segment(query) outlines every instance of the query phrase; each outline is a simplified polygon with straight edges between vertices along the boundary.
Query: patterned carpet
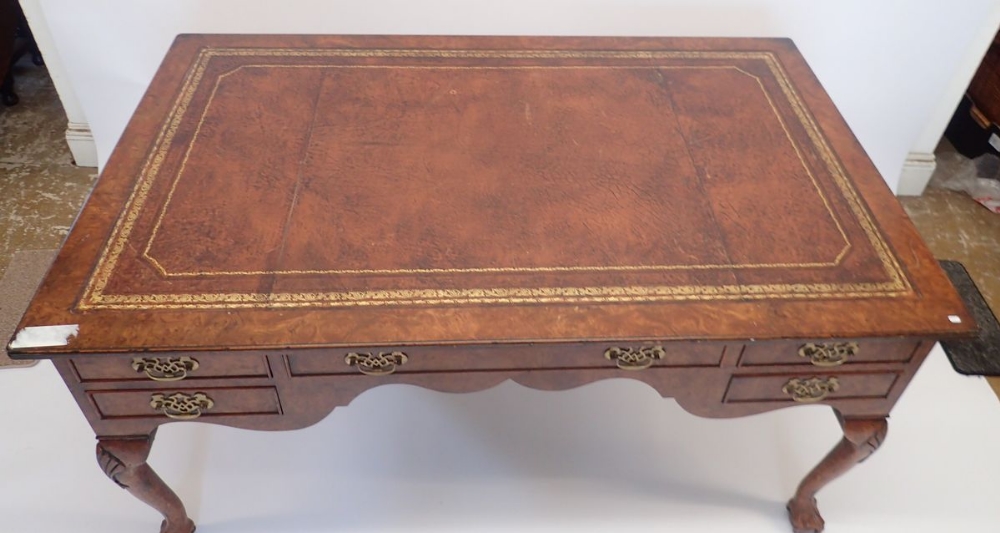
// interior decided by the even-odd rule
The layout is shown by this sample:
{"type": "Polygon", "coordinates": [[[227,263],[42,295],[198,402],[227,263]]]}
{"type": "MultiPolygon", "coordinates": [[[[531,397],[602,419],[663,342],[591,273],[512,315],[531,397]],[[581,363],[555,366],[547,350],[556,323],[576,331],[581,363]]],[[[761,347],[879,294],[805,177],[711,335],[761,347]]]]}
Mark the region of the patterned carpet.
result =
{"type": "Polygon", "coordinates": [[[15,253],[0,281],[0,337],[3,341],[3,346],[0,346],[0,369],[35,365],[38,361],[13,361],[7,355],[5,347],[30,300],[45,273],[55,256],[55,250],[33,250],[15,253]]]}

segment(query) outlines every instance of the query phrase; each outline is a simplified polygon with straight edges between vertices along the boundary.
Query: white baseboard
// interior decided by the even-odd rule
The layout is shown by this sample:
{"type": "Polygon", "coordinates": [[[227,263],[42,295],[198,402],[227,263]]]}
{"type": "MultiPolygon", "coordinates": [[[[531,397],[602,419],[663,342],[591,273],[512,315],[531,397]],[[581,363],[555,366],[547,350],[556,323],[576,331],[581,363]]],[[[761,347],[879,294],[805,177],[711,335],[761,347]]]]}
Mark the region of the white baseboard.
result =
{"type": "Polygon", "coordinates": [[[898,184],[896,192],[897,196],[918,196],[922,194],[936,167],[936,159],[933,153],[910,152],[905,160],[901,175],[898,184]]]}
{"type": "Polygon", "coordinates": [[[98,162],[96,145],[91,131],[88,124],[70,122],[67,127],[66,134],[66,139],[73,157],[75,164],[82,167],[98,167],[98,162]]]}

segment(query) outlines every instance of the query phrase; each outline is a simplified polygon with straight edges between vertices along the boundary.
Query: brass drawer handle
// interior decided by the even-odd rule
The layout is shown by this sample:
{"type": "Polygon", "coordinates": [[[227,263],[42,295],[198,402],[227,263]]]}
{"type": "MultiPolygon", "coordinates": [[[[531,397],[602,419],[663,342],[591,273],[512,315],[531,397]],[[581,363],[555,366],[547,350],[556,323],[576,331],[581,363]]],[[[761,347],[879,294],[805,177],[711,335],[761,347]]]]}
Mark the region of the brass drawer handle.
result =
{"type": "Polygon", "coordinates": [[[356,366],[361,373],[372,376],[380,376],[389,375],[395,372],[399,366],[401,366],[407,362],[408,358],[405,353],[397,351],[391,352],[379,352],[377,355],[372,353],[348,353],[345,357],[345,363],[350,366],[356,366]]]}
{"type": "Polygon", "coordinates": [[[625,370],[642,370],[650,367],[658,359],[663,359],[665,355],[665,351],[662,346],[646,346],[637,348],[629,347],[612,347],[607,349],[604,354],[606,359],[614,361],[618,368],[625,370]]]}
{"type": "Polygon", "coordinates": [[[832,342],[830,343],[807,343],[800,347],[798,351],[798,355],[804,358],[808,358],[813,365],[823,367],[827,367],[838,366],[846,362],[849,358],[857,355],[859,351],[859,346],[857,342],[832,342]]]}
{"type": "Polygon", "coordinates": [[[177,392],[168,396],[160,393],[155,393],[151,396],[150,407],[155,410],[160,411],[169,418],[177,420],[193,420],[214,407],[214,401],[204,393],[198,392],[189,395],[181,392],[177,392]]]}
{"type": "Polygon", "coordinates": [[[198,361],[188,356],[182,356],[178,358],[140,357],[133,358],[131,367],[137,372],[144,372],[149,379],[162,382],[169,382],[182,380],[187,377],[189,373],[196,371],[199,367],[198,361]]]}
{"type": "Polygon", "coordinates": [[[782,388],[782,392],[791,396],[794,401],[802,403],[810,403],[820,401],[824,399],[830,394],[836,392],[839,388],[839,380],[835,377],[822,378],[820,377],[806,378],[794,378],[789,380],[782,388]]]}

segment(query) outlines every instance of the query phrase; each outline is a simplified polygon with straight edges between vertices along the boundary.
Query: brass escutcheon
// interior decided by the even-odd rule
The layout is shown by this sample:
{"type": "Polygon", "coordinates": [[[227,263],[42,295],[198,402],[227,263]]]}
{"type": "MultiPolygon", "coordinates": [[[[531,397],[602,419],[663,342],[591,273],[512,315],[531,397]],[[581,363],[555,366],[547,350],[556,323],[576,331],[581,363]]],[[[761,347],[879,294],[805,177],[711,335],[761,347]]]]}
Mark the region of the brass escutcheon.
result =
{"type": "Polygon", "coordinates": [[[372,376],[382,376],[394,373],[398,367],[406,363],[408,358],[405,353],[397,351],[391,352],[379,352],[377,355],[372,353],[348,353],[345,357],[345,363],[350,366],[356,366],[361,373],[372,376]]]}
{"type": "Polygon", "coordinates": [[[169,418],[180,420],[193,420],[214,407],[214,401],[204,393],[198,392],[191,394],[177,392],[168,396],[160,393],[155,393],[151,396],[150,407],[155,410],[160,411],[169,418]]]}
{"type": "Polygon", "coordinates": [[[829,395],[839,389],[839,380],[835,377],[830,377],[826,378],[818,377],[810,378],[794,378],[789,380],[782,388],[782,392],[791,396],[794,401],[802,403],[809,403],[821,401],[829,395]]]}
{"type": "Polygon", "coordinates": [[[811,363],[816,366],[825,367],[837,366],[847,362],[848,358],[858,355],[859,350],[859,346],[857,342],[832,342],[828,343],[807,343],[800,347],[797,354],[801,357],[810,359],[811,363]]]}
{"type": "Polygon", "coordinates": [[[665,355],[665,351],[662,346],[645,346],[637,348],[629,347],[612,347],[607,349],[604,354],[607,360],[615,361],[618,368],[625,370],[642,370],[650,367],[658,359],[662,359],[665,355]]]}
{"type": "Polygon", "coordinates": [[[199,368],[199,364],[197,360],[187,356],[182,356],[178,358],[166,357],[168,358],[152,357],[135,357],[132,361],[132,368],[137,372],[144,372],[147,377],[152,380],[164,382],[179,381],[187,377],[190,372],[193,372],[199,368]]]}

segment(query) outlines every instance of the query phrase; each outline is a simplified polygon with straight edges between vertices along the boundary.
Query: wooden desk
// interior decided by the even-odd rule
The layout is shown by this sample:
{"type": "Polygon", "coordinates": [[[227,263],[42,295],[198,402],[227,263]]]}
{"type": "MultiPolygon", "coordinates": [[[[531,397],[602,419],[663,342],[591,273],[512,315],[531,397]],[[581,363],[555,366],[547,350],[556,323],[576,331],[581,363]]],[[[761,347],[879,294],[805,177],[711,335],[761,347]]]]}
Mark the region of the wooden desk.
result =
{"type": "Polygon", "coordinates": [[[98,436],[97,459],[110,478],[165,515],[163,532],[188,533],[194,528],[180,501],[145,463],[157,426],[192,419],[254,430],[308,427],[370,387],[403,382],[442,391],[472,392],[509,380],[542,390],[565,389],[616,376],[639,379],[699,416],[736,417],[815,401],[834,407],[846,436],[804,480],[788,506],[795,531],[819,531],[823,526],[813,496],[823,485],[875,451],[886,434],[886,416],[937,339],[967,335],[975,326],[953,289],[791,41],[771,39],[672,39],[180,36],[168,54],[10,345],[14,357],[52,359],[98,436]]]}

